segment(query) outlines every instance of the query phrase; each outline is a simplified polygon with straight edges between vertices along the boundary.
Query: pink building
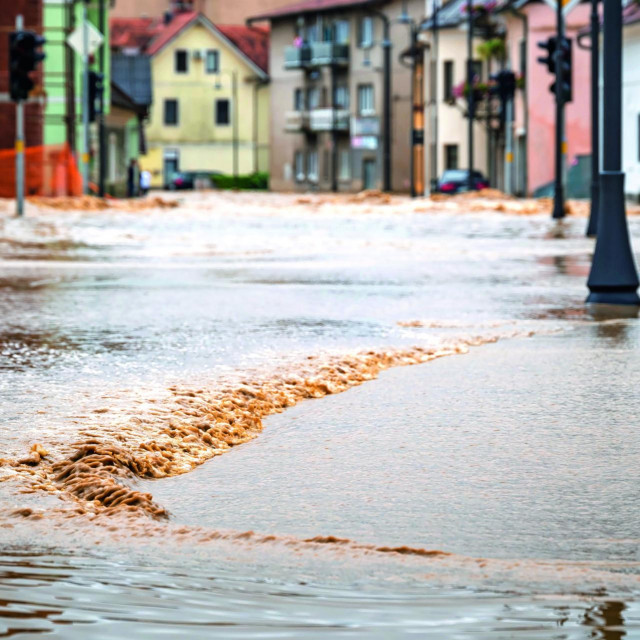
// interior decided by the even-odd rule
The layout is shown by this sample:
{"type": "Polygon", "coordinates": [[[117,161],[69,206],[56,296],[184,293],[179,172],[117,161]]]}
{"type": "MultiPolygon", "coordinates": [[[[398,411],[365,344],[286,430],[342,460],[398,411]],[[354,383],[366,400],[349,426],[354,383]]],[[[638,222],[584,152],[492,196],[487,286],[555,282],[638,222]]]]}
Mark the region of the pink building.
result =
{"type": "MultiPolygon", "coordinates": [[[[521,0],[510,5],[515,9],[503,13],[507,28],[507,49],[512,70],[525,76],[525,90],[517,92],[515,101],[514,142],[514,191],[520,194],[530,194],[541,186],[554,180],[555,96],[548,90],[554,79],[545,65],[536,60],[546,53],[536,45],[555,33],[556,26],[555,11],[544,2],[521,0]]],[[[577,162],[579,156],[591,156],[590,129],[590,52],[579,48],[577,44],[577,33],[589,25],[589,4],[579,4],[565,18],[566,34],[572,41],[573,67],[573,101],[566,106],[567,165],[571,166],[577,162]]]]}

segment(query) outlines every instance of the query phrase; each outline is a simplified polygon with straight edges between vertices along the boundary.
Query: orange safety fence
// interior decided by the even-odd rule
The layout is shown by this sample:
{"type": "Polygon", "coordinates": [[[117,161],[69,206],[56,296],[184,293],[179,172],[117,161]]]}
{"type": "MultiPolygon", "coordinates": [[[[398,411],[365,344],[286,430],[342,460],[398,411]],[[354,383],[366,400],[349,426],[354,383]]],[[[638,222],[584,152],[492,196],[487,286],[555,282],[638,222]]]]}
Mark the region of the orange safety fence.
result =
{"type": "MultiPolygon", "coordinates": [[[[82,178],[75,159],[68,145],[46,145],[29,147],[25,148],[25,196],[77,196],[82,195],[82,178]]],[[[0,197],[9,198],[16,197],[15,171],[16,151],[12,149],[0,150],[0,197]]]]}

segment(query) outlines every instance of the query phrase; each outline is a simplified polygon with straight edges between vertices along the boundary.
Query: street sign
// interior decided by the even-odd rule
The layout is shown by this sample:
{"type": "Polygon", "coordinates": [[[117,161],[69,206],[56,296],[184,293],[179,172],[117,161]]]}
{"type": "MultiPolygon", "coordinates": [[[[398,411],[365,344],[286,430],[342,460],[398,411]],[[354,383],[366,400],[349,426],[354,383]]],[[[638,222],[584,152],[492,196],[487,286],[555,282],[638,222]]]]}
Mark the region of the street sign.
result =
{"type": "MultiPolygon", "coordinates": [[[[85,53],[83,44],[84,40],[83,25],[80,23],[68,37],[66,41],[68,45],[74,49],[78,55],[84,55],[85,53]]],[[[86,24],[88,34],[88,49],[86,55],[92,55],[101,45],[104,39],[102,34],[95,28],[91,22],[87,21],[86,24]]]]}
{"type": "MultiPolygon", "coordinates": [[[[573,8],[579,4],[580,0],[561,0],[563,10],[563,14],[566,16],[573,8]]],[[[545,3],[553,9],[555,10],[557,6],[556,0],[545,0],[545,3]]]]}

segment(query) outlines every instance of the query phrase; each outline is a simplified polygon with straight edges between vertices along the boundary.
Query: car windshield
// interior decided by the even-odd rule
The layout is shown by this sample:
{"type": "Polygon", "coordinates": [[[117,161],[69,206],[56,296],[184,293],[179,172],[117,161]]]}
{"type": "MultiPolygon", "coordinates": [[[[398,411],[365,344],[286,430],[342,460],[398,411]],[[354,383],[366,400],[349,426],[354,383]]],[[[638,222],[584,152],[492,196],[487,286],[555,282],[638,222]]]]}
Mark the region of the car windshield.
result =
{"type": "Polygon", "coordinates": [[[448,170],[443,173],[442,181],[459,181],[466,180],[468,175],[468,170],[448,170]]]}

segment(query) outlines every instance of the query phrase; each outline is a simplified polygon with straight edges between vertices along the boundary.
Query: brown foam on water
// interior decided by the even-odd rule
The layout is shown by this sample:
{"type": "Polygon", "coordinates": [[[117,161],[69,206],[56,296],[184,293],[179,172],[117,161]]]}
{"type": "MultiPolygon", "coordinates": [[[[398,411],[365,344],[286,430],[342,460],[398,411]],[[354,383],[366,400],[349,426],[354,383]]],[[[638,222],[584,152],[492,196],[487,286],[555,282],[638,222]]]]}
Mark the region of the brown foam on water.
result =
{"type": "Polygon", "coordinates": [[[159,404],[151,403],[146,410],[122,423],[102,425],[100,429],[83,431],[84,439],[75,443],[57,460],[49,461],[51,457],[42,445],[35,445],[27,458],[4,462],[29,479],[32,485],[25,492],[44,490],[77,500],[83,512],[132,510],[156,517],[167,517],[166,511],[155,503],[151,494],[138,491],[127,484],[136,478],[161,478],[185,473],[206,461],[256,437],[264,427],[262,421],[266,416],[281,412],[303,400],[339,393],[376,377],[387,368],[424,363],[443,356],[466,353],[470,347],[498,341],[499,335],[461,339],[454,344],[437,348],[416,347],[383,351],[368,351],[345,355],[309,356],[306,360],[271,375],[242,380],[240,384],[209,390],[176,386],[169,387],[170,395],[159,404]]]}

